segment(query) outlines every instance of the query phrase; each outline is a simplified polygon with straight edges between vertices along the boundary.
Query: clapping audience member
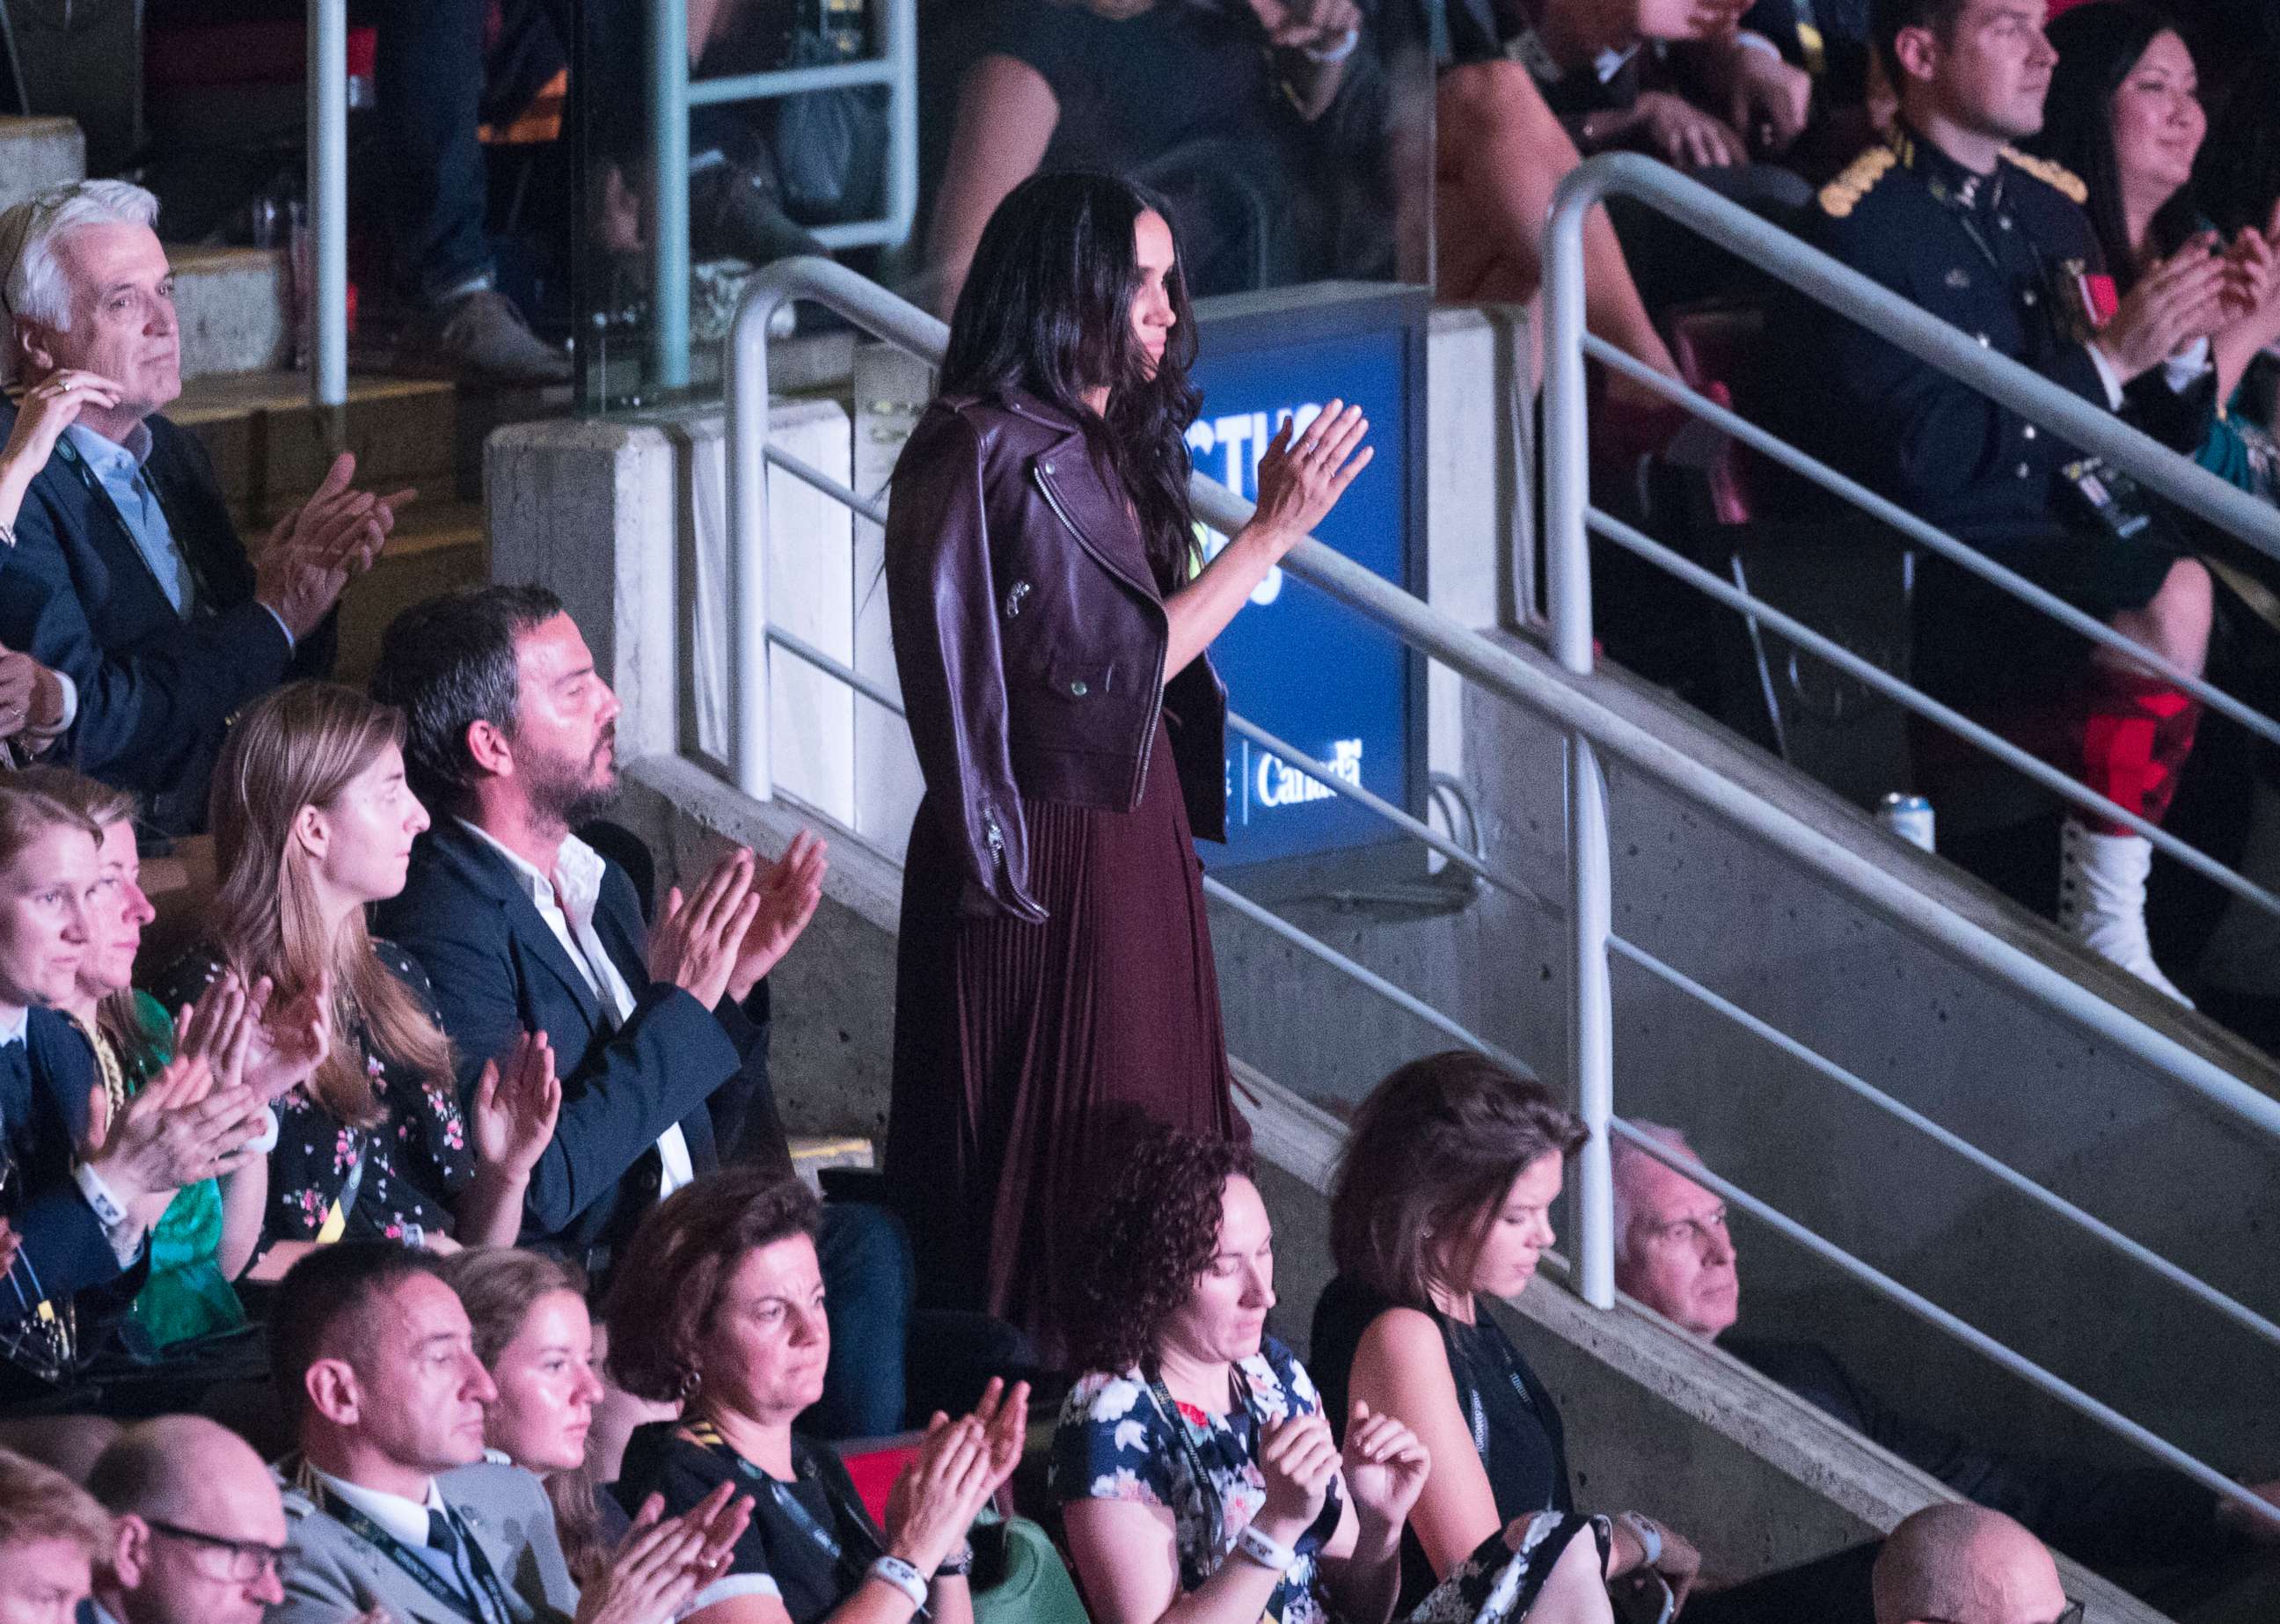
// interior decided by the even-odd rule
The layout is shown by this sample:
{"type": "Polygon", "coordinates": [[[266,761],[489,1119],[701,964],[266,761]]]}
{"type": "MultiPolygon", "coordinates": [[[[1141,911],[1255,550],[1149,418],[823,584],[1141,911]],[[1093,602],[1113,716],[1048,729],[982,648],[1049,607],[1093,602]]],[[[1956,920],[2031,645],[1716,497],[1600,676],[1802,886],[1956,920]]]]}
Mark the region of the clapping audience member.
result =
{"type": "MultiPolygon", "coordinates": [[[[1837,260],[2084,400],[2115,412],[2188,455],[2202,446],[2214,402],[2198,341],[2227,324],[2245,286],[2245,268],[2194,243],[2144,273],[2109,312],[2102,306],[2106,271],[2079,177],[2011,145],[2037,134],[2056,55],[2043,32],[2043,0],[1878,0],[1876,45],[1900,98],[1898,123],[1823,190],[1807,235],[1837,260]]],[[[2162,512],[2110,482],[2075,449],[1939,369],[1808,301],[1781,324],[1799,387],[1784,396],[1795,443],[2191,674],[2205,668],[2212,616],[2212,578],[2162,512]]],[[[2080,636],[1961,569],[1933,558],[1916,575],[1914,679],[1925,690],[2022,741],[2142,823],[2161,823],[2193,744],[2200,706],[2167,676],[2080,636]]],[[[2183,997],[2153,959],[2145,922],[2152,841],[2104,811],[2069,806],[2061,840],[2058,920],[2084,946],[2171,997],[2183,997]]],[[[1937,799],[1960,771],[1930,755],[1922,769],[1937,799]]]]}
{"type": "Polygon", "coordinates": [[[804,835],[777,865],[764,869],[742,848],[726,856],[684,903],[675,894],[652,933],[628,875],[573,832],[609,810],[619,785],[614,726],[620,706],[560,601],[541,587],[486,586],[437,597],[407,610],[389,627],[372,689],[406,717],[406,764],[414,788],[440,820],[414,846],[405,888],[378,909],[378,925],[427,970],[459,1060],[460,1088],[471,1090],[483,1061],[506,1053],[524,1031],[545,1034],[556,1054],[566,1100],[555,1135],[536,1166],[526,1201],[523,1239],[565,1251],[597,1275],[651,1204],[737,1151],[748,1127],[759,1158],[782,1163],[788,1156],[767,1075],[768,972],[797,939],[820,898],[823,846],[804,835]]]}
{"type": "MultiPolygon", "coordinates": [[[[1383,1624],[1401,1609],[1400,1545],[1407,1519],[1436,1463],[1404,1422],[1355,1402],[1340,1451],[1306,1369],[1264,1328],[1275,1300],[1273,1235],[1244,1149],[1154,1126],[1115,1146],[1076,1257],[1070,1328],[1082,1374],[1070,1392],[1053,1440],[1051,1484],[1089,1610],[1098,1624],[1252,1624],[1263,1616],[1295,1624],[1383,1624]]],[[[1535,1508],[1508,1526],[1495,1526],[1413,1611],[1418,1618],[1607,1621],[1606,1521],[1535,1508]]]]}
{"type": "MultiPolygon", "coordinates": [[[[1331,1245],[1339,1272],[1316,1304],[1311,1347],[1330,1414],[1344,1414],[1352,1403],[1405,1421],[1431,1454],[1435,1467],[1410,1517],[1403,1544],[1403,1599],[1412,1606],[1499,1529],[1532,1512],[1575,1508],[1560,1408],[1487,1307],[1526,1290],[1553,1238],[1550,1215],[1562,1189],[1564,1161],[1585,1143],[1587,1131],[1544,1087],[1469,1051],[1455,1051],[1413,1061],[1388,1075],[1355,1112],[1331,1198],[1331,1245]]],[[[1614,1519],[1615,1543],[1609,1572],[1620,1587],[1661,1588],[1682,1604],[1700,1568],[1700,1555],[1678,1534],[1629,1511],[1614,1519]]]]}
{"type": "MultiPolygon", "coordinates": [[[[2161,1467],[2116,1469],[2078,1460],[2040,1459],[1989,1449],[1934,1422],[1904,1413],[1880,1399],[1818,1342],[1730,1335],[1739,1316],[1738,1264],[1724,1202],[1716,1194],[1623,1140],[1613,1146],[1617,1282],[1621,1290],[1689,1331],[1710,1340],[1833,1418],[1942,1482],[1953,1491],[2013,1519],[2076,1560],[2130,1583],[2157,1586],[2173,1571],[2250,1551],[2252,1542],[2271,1543],[2270,1526],[2180,1474],[2161,1467]]],[[[1636,1125],[1676,1158],[1698,1160],[1683,1135],[1667,1127],[1636,1125]]],[[[2280,1504],[2280,1482],[2258,1486],[2254,1492],[2280,1504]]]]}
{"type": "MultiPolygon", "coordinates": [[[[266,999],[266,987],[250,1001],[234,976],[224,976],[207,989],[184,1035],[158,1000],[132,986],[136,954],[154,910],[141,888],[132,795],[64,769],[39,767],[19,774],[17,784],[47,793],[100,828],[98,881],[88,902],[88,942],[71,1001],[59,1006],[92,1045],[105,1103],[97,1118],[106,1123],[180,1051],[205,1058],[218,1089],[252,1085],[255,1102],[266,1109],[285,1089],[304,1079],[313,1061],[263,1050],[253,1066],[247,1064],[266,999]]],[[[242,1327],[247,1321],[232,1284],[250,1260],[259,1237],[267,1186],[266,1144],[258,1143],[221,1178],[199,1180],[174,1192],[150,1229],[149,1273],[130,1310],[136,1323],[160,1348],[242,1327]]],[[[261,1139],[273,1137],[274,1117],[265,1118],[261,1139]]]]}
{"type": "Polygon", "coordinates": [[[2050,41],[2058,52],[2041,131],[2028,145],[2082,177],[2088,190],[2087,211],[2119,296],[2191,245],[2227,255],[2242,267],[2253,295],[2237,317],[2216,328],[2207,341],[2217,396],[2228,408],[2214,416],[2195,456],[2201,465],[2254,495],[2280,500],[2280,456],[2271,438],[2270,400],[2252,401],[2241,387],[2250,364],[2280,335],[2280,254],[2272,235],[2280,226],[2272,215],[2223,241],[2201,210],[2191,185],[2196,159],[2207,131],[2196,62],[2183,36],[2162,12],[2138,0],[2098,0],[2073,8],[2050,26],[2050,41]]]}
{"type": "Polygon", "coordinates": [[[657,1505],[646,1505],[597,1580],[580,1588],[567,1569],[544,1489],[527,1470],[484,1460],[485,1412],[497,1392],[474,1350],[469,1320],[430,1256],[389,1243],[353,1243],[315,1251],[294,1266],[278,1296],[269,1328],[273,1374],[300,1444],[284,1502],[289,1532],[281,1604],[269,1612],[270,1624],[343,1624],[378,1607],[393,1618],[476,1620],[517,1618],[545,1624],[672,1624],[696,1589],[722,1566],[750,1510],[726,1490],[702,1499],[686,1515],[659,1520],[657,1505]]]}
{"type": "Polygon", "coordinates": [[[53,187],[0,214],[0,276],[13,327],[8,353],[24,403],[1,420],[33,421],[14,477],[28,477],[0,604],[0,645],[27,653],[64,679],[63,711],[73,761],[82,771],[142,795],[151,826],[164,834],[201,827],[207,809],[207,777],[232,713],[289,677],[322,674],[332,662],[331,612],[347,582],[376,557],[410,491],[382,497],[350,489],[356,459],[343,453],[313,494],[277,524],[258,553],[249,559],[204,448],[161,412],[181,392],[173,272],[154,229],[157,199],[128,182],[96,179],[53,187]]]}
{"type": "Polygon", "coordinates": [[[472,1249],[445,1260],[441,1272],[469,1317],[475,1354],[491,1377],[496,1397],[484,1408],[487,1445],[544,1481],[566,1561],[574,1580],[586,1584],[599,1572],[609,1550],[627,1530],[627,1514],[588,1467],[597,1406],[605,1393],[595,1361],[595,1331],[585,1300],[587,1282],[576,1266],[530,1250],[472,1249]]]}
{"type": "Polygon", "coordinates": [[[112,1520],[84,1489],[58,1471],[10,1451],[0,1449],[0,1624],[66,1624],[89,1596],[95,1566],[110,1557],[112,1520]]]}
{"type": "Polygon", "coordinates": [[[831,1338],[815,1244],[817,1200],[796,1177],[742,1166],[706,1177],[674,1194],[642,1221],[607,1302],[611,1374],[632,1394],[682,1405],[682,1419],[642,1428],[628,1449],[620,1498],[661,1494],[667,1511],[711,1504],[733,1489],[753,1496],[754,1515],[725,1574],[692,1600],[691,1624],[899,1624],[922,1611],[936,1624],[972,1624],[967,1528],[1020,1460],[1028,1388],[991,1382],[974,1412],[952,1421],[938,1414],[890,1493],[883,1530],[871,1520],[838,1457],[794,1431],[794,1421],[820,1397],[831,1338]]]}
{"type": "MultiPolygon", "coordinates": [[[[378,926],[428,972],[467,1097],[486,1059],[506,1054],[526,1030],[547,1039],[561,1077],[563,1108],[525,1196],[521,1241],[565,1254],[605,1285],[613,1260],[657,1199],[733,1159],[790,1166],[768,1074],[769,973],[796,942],[817,908],[827,864],[824,843],[803,833],[774,865],[732,850],[682,901],[676,891],[651,931],[628,876],[573,831],[607,812],[617,793],[616,698],[559,600],[540,587],[488,586],[442,596],[404,611],[387,632],[373,690],[407,716],[406,767],[440,820],[415,845],[404,889],[378,909],[378,926]]],[[[883,1435],[902,1425],[909,1299],[907,1247],[891,1215],[875,1205],[835,1203],[826,1210],[821,1243],[838,1347],[822,1411],[807,1423],[825,1437],[883,1435]]]]}
{"type": "Polygon", "coordinates": [[[266,697],[235,722],[216,774],[212,819],[222,885],[214,904],[212,937],[169,977],[168,1002],[185,1003],[225,973],[249,987],[269,982],[269,1043],[291,1046],[321,1038],[325,1050],[307,1081],[282,1097],[269,1174],[270,1200],[255,1277],[273,1280],[313,1243],[381,1236],[434,1250],[514,1242],[530,1171],[551,1138],[560,1095],[543,1035],[524,1040],[484,1073],[464,1116],[454,1081],[453,1059],[426,975],[404,951],[368,935],[365,910],[403,888],[412,843],[429,820],[404,780],[402,714],[336,685],[303,682],[266,697]]]}
{"type": "Polygon", "coordinates": [[[0,1390],[47,1389],[73,1371],[109,1312],[124,1309],[142,1276],[147,1229],[176,1189],[227,1170],[258,1129],[258,1104],[243,1086],[215,1092],[203,1059],[174,1063],[105,1122],[96,1120],[105,1101],[89,1042],[59,1010],[76,1000],[78,975],[91,950],[100,877],[100,828],[71,806],[38,790],[0,781],[0,1163],[8,1170],[0,1210],[10,1228],[0,1282],[0,1348],[7,1360],[0,1390]]]}
{"type": "Polygon", "coordinates": [[[1926,1507],[1904,1519],[1890,1535],[1876,1563],[1873,1580],[1876,1624],[2082,1624],[2085,1605],[2068,1599],[2051,1555],[2028,1530],[2008,1517],[1976,1507],[1949,1504],[1926,1507]]]}
{"type": "Polygon", "coordinates": [[[172,1414],[130,1427],[97,1458],[87,1479],[88,1489],[115,1520],[114,1535],[96,1575],[93,1624],[262,1624],[266,1608],[283,1601],[280,1580],[288,1533],[278,1484],[258,1455],[238,1435],[204,1417],[172,1414]]]}

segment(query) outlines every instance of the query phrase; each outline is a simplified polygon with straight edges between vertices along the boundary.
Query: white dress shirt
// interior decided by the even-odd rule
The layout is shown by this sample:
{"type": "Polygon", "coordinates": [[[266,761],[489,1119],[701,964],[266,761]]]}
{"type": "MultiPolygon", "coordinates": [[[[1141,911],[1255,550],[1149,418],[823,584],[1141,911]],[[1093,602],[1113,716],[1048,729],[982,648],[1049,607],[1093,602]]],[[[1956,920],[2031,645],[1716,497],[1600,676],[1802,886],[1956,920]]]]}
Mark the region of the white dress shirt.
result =
{"type": "MultiPolygon", "coordinates": [[[[538,912],[612,1020],[612,1026],[621,1026],[634,1012],[635,997],[596,931],[595,916],[606,864],[599,853],[573,835],[566,835],[558,852],[554,876],[550,877],[479,826],[462,818],[462,826],[493,846],[510,863],[538,912]]],[[[655,1143],[662,1165],[660,1197],[694,1181],[693,1161],[685,1135],[677,1123],[669,1126],[655,1143]]]]}

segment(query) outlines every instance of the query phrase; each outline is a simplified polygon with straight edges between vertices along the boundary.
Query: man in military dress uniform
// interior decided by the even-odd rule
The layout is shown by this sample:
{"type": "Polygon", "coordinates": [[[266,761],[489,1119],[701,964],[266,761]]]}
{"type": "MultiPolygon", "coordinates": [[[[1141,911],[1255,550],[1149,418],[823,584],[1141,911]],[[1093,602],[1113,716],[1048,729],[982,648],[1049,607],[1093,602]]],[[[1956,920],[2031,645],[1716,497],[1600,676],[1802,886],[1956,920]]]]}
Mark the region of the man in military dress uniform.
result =
{"type": "MultiPolygon", "coordinates": [[[[2055,55],[2043,34],[2044,0],[1875,0],[1871,36],[1899,97],[1898,123],[1822,191],[1808,232],[1823,250],[2042,375],[2183,450],[2198,446],[2214,406],[2205,340],[2239,295],[2243,273],[2203,241],[2149,272],[2117,303],[2073,174],[2008,145],[2038,130],[2055,55]]],[[[1794,323],[1799,439],[1830,463],[2194,674],[2203,668],[2211,615],[2211,578],[2129,481],[1943,372],[1814,304],[1794,323]]],[[[2199,706],[2171,683],[2080,637],[1941,559],[1926,558],[1916,593],[1916,680],[1931,693],[1981,717],[2147,821],[2160,821],[2191,747],[2199,706]]],[[[2182,1000],[2151,958],[2143,912],[2152,843],[2122,826],[2073,809],[2063,829],[2060,920],[2097,951],[2182,1000]]]]}

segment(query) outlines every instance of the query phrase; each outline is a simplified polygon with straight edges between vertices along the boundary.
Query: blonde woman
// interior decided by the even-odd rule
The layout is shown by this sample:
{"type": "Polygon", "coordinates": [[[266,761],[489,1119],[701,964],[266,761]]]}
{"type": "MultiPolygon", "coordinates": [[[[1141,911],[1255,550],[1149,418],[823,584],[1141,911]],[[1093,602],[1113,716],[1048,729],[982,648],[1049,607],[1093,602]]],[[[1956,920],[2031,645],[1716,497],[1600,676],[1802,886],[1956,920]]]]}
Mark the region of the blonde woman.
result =
{"type": "Polygon", "coordinates": [[[339,685],[307,682],[281,688],[247,709],[231,729],[212,777],[211,820],[221,884],[210,942],[166,980],[166,1001],[178,1005],[227,972],[249,987],[266,979],[284,1007],[314,996],[329,1012],[328,1046],[309,1078],[279,1101],[280,1137],[270,1156],[267,1211],[253,1279],[274,1280],[312,1246],[348,1237],[392,1239],[439,1252],[514,1243],[530,1169],[551,1134],[561,1096],[544,1040],[524,1038],[502,1068],[488,1066],[476,1089],[471,1123],[455,1093],[451,1054],[425,975],[404,953],[368,934],[366,907],[402,889],[412,844],[429,819],[404,778],[402,713],[339,685]]]}

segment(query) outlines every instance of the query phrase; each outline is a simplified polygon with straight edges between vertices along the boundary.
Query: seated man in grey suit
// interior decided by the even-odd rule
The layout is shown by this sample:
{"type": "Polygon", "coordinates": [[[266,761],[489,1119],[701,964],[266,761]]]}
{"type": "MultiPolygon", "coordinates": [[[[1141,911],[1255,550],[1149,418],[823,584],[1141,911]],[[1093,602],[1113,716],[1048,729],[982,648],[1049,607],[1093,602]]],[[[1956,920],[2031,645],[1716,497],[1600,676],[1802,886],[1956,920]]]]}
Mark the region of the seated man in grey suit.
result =
{"type": "Polygon", "coordinates": [[[301,1444],[283,1499],[288,1528],[281,1603],[269,1609],[268,1624],[345,1624],[378,1607],[400,1624],[584,1624],[607,1597],[611,1624],[663,1624],[721,1567],[749,1517],[751,1499],[718,1495],[666,1524],[649,1505],[589,1589],[597,1605],[582,1610],[543,1483],[518,1466],[491,1464],[484,1456],[484,1412],[497,1393],[473,1347],[470,1320],[428,1254],[384,1243],[343,1243],[315,1249],[284,1276],[268,1325],[273,1374],[301,1444]]]}
{"type": "Polygon", "coordinates": [[[238,1435],[204,1416],[170,1415],[136,1423],[105,1448],[89,1472],[87,1489],[115,1520],[114,1542],[96,1575],[91,1624],[262,1624],[266,1607],[282,1601],[280,1576],[287,1532],[278,1487],[259,1455],[238,1435]]]}

